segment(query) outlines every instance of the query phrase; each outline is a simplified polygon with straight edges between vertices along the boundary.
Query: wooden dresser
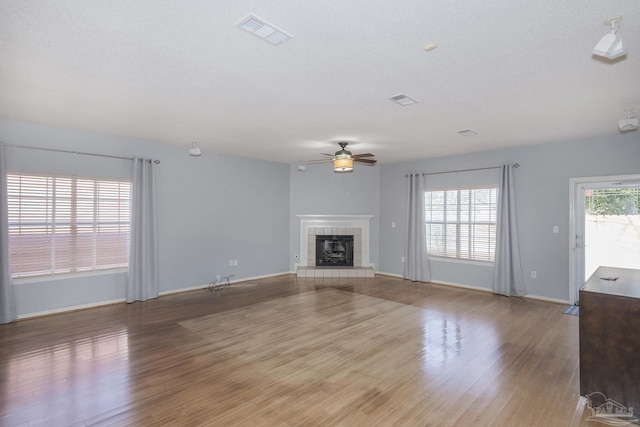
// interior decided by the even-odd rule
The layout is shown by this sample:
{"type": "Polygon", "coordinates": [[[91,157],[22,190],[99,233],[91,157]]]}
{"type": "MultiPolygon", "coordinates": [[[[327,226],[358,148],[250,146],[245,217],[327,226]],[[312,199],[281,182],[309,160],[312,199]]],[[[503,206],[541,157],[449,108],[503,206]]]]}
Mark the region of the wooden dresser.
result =
{"type": "Polygon", "coordinates": [[[580,338],[580,392],[582,396],[598,391],[610,398],[628,407],[633,407],[635,414],[640,413],[640,270],[605,267],[599,267],[580,290],[579,334],[580,338]]]}

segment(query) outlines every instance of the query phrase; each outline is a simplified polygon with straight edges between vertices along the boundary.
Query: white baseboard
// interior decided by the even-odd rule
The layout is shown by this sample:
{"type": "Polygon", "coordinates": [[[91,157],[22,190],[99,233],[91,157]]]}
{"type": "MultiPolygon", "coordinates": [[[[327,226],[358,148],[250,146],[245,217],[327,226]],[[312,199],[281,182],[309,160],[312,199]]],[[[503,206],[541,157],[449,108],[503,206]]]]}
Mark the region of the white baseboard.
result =
{"type": "Polygon", "coordinates": [[[37,312],[25,313],[17,315],[17,320],[22,320],[31,318],[40,317],[57,314],[92,308],[109,305],[113,304],[127,302],[124,298],[122,299],[111,300],[73,306],[65,307],[54,309],[37,312]]]}
{"type": "MultiPolygon", "coordinates": [[[[474,290],[484,292],[493,293],[492,289],[487,288],[478,286],[464,284],[452,282],[442,281],[436,280],[432,280],[430,283],[453,287],[474,290]]],[[[560,299],[541,296],[530,294],[528,294],[522,297],[524,298],[560,304],[569,304],[568,299],[560,299]]],[[[399,274],[382,272],[377,272],[376,274],[400,278],[405,278],[399,274]]]]}
{"type": "Polygon", "coordinates": [[[205,289],[209,286],[208,282],[207,284],[198,285],[184,288],[174,289],[166,291],[159,292],[159,296],[164,296],[169,295],[186,292],[205,289]]]}
{"type": "MultiPolygon", "coordinates": [[[[491,293],[493,293],[492,289],[470,285],[461,284],[442,281],[432,281],[432,283],[440,284],[448,286],[456,287],[474,290],[491,293]]],[[[523,298],[548,302],[562,304],[568,304],[568,300],[565,300],[535,295],[531,294],[523,295],[523,298]]]]}
{"type": "Polygon", "coordinates": [[[257,276],[243,278],[236,280],[232,280],[231,283],[239,282],[243,282],[262,279],[280,276],[291,274],[295,274],[295,273],[287,271],[285,272],[274,273],[270,274],[257,276]]]}
{"type": "Polygon", "coordinates": [[[569,305],[569,303],[568,299],[559,299],[540,296],[528,294],[524,296],[524,298],[536,300],[553,303],[560,304],[569,305]]]}
{"type": "Polygon", "coordinates": [[[400,274],[390,273],[377,271],[376,274],[377,275],[381,275],[393,277],[399,278],[403,279],[404,277],[400,274]]]}
{"type": "MultiPolygon", "coordinates": [[[[280,276],[291,274],[296,274],[291,272],[281,272],[272,274],[257,276],[242,278],[235,280],[232,277],[229,281],[230,284],[238,283],[268,278],[280,276]]],[[[168,295],[197,290],[205,289],[209,287],[210,283],[183,288],[169,290],[160,292],[158,296],[163,296],[168,295]]]]}
{"type": "Polygon", "coordinates": [[[444,281],[432,280],[431,283],[447,286],[466,289],[484,292],[492,293],[491,289],[474,285],[470,285],[444,281]]]}

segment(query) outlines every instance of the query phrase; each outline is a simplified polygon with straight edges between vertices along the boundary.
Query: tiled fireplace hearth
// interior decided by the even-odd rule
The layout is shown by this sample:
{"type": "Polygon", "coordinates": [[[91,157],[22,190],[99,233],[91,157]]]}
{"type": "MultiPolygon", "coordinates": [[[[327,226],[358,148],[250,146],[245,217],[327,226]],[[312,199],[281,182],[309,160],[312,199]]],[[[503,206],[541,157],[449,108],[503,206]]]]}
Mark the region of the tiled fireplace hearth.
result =
{"type": "Polygon", "coordinates": [[[300,219],[300,263],[296,265],[296,272],[298,277],[374,277],[374,267],[369,261],[369,222],[373,215],[297,215],[300,219]],[[337,266],[316,266],[316,236],[353,236],[353,267],[337,266]]]}

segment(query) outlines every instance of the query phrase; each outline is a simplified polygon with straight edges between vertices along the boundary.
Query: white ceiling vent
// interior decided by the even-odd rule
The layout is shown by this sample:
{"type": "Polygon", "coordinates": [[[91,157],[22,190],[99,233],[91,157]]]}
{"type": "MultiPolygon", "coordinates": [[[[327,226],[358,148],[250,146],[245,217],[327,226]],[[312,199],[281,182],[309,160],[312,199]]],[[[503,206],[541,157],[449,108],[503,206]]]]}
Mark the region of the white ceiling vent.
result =
{"type": "Polygon", "coordinates": [[[402,106],[406,106],[414,104],[416,104],[418,101],[404,94],[400,94],[387,98],[390,100],[402,106]]]}
{"type": "Polygon", "coordinates": [[[241,29],[248,32],[257,37],[268,42],[273,45],[277,46],[290,39],[291,36],[273,25],[254,15],[249,15],[238,23],[236,26],[241,29]]]}
{"type": "Polygon", "coordinates": [[[456,132],[463,136],[471,136],[476,135],[478,134],[474,131],[469,129],[463,129],[456,132]]]}

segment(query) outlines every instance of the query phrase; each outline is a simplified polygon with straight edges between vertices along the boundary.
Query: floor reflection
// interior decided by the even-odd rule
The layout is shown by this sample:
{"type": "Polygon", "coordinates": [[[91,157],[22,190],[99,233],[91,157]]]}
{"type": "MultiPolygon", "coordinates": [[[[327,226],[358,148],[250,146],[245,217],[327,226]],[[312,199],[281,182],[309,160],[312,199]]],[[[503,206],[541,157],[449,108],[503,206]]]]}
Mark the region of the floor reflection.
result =
{"type": "Polygon", "coordinates": [[[129,346],[127,329],[124,328],[113,332],[10,356],[7,363],[2,367],[4,371],[2,378],[4,385],[3,406],[12,408],[13,414],[7,414],[2,418],[3,422],[12,425],[24,422],[30,425],[39,421],[56,419],[62,425],[76,423],[111,409],[124,406],[130,401],[129,392],[129,346]]]}
{"type": "Polygon", "coordinates": [[[433,373],[439,371],[454,363],[459,363],[461,358],[472,358],[477,356],[481,350],[485,351],[492,348],[497,348],[498,344],[495,328],[490,322],[482,322],[475,318],[467,328],[463,327],[468,320],[458,320],[454,321],[442,318],[440,313],[434,316],[434,312],[428,312],[423,317],[423,371],[433,373]]]}

